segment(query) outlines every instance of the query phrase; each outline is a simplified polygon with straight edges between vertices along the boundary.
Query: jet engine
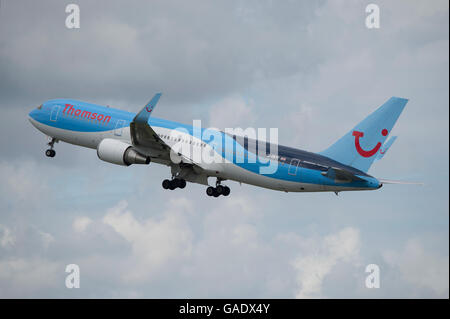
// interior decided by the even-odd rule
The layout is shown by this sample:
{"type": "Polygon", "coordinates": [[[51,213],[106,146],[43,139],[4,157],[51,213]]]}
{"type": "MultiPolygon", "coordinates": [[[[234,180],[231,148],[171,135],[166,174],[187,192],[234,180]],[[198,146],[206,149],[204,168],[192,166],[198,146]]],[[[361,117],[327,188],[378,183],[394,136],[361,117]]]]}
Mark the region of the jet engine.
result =
{"type": "Polygon", "coordinates": [[[149,164],[151,160],[149,156],[144,155],[138,152],[129,144],[118,140],[112,139],[107,138],[102,140],[99,144],[97,148],[97,154],[100,159],[107,162],[120,165],[128,166],[132,164],[149,164]]]}

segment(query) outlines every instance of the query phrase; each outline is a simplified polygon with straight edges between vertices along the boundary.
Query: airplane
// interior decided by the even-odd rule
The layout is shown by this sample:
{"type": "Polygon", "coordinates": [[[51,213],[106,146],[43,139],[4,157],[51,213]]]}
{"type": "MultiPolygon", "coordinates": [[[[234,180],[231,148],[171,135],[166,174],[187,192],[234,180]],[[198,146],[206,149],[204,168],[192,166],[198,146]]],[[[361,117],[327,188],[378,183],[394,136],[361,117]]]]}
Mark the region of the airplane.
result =
{"type": "Polygon", "coordinates": [[[54,145],[59,141],[94,149],[101,160],[126,167],[135,164],[147,165],[151,162],[168,166],[171,170],[171,178],[162,181],[162,188],[171,190],[185,188],[188,182],[206,185],[206,194],[213,197],[228,196],[232,190],[221,182],[229,180],[284,192],[333,192],[337,195],[343,191],[374,190],[381,188],[385,183],[410,183],[378,179],[367,173],[373,162],[382,158],[397,137],[392,137],[387,141],[388,136],[408,101],[404,98],[392,97],[381,106],[323,152],[315,153],[242,136],[234,135],[218,130],[213,130],[214,138],[205,137],[206,129],[162,119],[151,116],[162,93],[157,93],[137,114],[126,111],[71,99],[56,99],[47,101],[29,113],[29,120],[33,126],[49,137],[49,147],[44,154],[52,159],[55,155],[54,145]],[[215,160],[211,161],[202,160],[200,153],[210,154],[215,160]],[[262,168],[273,165],[274,169],[269,173],[263,173],[262,168]],[[262,152],[258,149],[258,145],[265,146],[262,152]],[[228,149],[222,145],[232,145],[228,149]]]}

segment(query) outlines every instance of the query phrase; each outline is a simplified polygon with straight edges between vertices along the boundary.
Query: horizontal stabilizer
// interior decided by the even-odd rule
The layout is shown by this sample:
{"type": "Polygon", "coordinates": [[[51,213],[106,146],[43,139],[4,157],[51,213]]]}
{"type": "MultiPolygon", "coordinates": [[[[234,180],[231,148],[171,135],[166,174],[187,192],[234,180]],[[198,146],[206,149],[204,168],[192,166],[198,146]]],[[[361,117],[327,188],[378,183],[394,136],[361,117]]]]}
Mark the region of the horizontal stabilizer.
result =
{"type": "Polygon", "coordinates": [[[327,177],[336,181],[342,181],[346,182],[359,181],[363,181],[365,180],[361,178],[352,173],[347,171],[343,169],[331,167],[326,171],[321,173],[323,176],[327,177]]]}

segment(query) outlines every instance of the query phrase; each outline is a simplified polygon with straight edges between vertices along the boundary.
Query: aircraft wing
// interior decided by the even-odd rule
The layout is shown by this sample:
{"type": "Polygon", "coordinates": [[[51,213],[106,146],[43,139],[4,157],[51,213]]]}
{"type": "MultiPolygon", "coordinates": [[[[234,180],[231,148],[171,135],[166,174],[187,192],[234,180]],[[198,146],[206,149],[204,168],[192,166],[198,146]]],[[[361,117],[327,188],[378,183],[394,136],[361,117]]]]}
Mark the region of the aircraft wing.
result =
{"type": "Polygon", "coordinates": [[[352,173],[346,170],[338,168],[333,167],[329,167],[328,170],[321,173],[322,175],[334,180],[346,182],[359,181],[363,181],[365,180],[352,173]]]}
{"type": "MultiPolygon", "coordinates": [[[[135,117],[130,124],[130,133],[133,146],[140,146],[155,149],[160,151],[164,154],[163,157],[170,158],[171,147],[162,140],[149,124],[149,119],[162,93],[157,93],[144,107],[135,117]]],[[[190,159],[180,153],[175,153],[173,158],[175,158],[184,164],[195,165],[201,168],[190,159]]]]}

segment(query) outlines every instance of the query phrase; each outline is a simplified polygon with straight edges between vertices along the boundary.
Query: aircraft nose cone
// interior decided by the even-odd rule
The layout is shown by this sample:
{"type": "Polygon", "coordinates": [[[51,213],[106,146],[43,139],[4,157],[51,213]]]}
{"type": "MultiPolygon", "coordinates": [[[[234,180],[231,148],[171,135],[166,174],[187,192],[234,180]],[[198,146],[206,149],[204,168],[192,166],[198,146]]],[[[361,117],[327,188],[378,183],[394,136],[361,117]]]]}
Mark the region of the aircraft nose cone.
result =
{"type": "Polygon", "coordinates": [[[37,120],[37,119],[39,112],[39,110],[36,109],[32,110],[30,113],[29,111],[28,118],[31,122],[33,120],[37,120]]]}
{"type": "Polygon", "coordinates": [[[37,111],[38,110],[31,110],[33,111],[29,112],[28,116],[30,117],[28,118],[34,119],[35,119],[35,118],[37,111]]]}

